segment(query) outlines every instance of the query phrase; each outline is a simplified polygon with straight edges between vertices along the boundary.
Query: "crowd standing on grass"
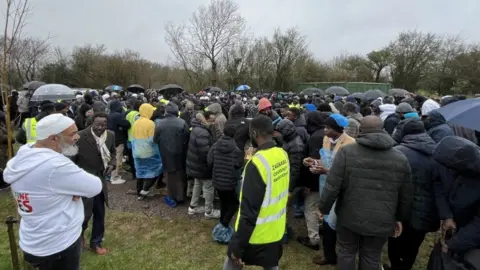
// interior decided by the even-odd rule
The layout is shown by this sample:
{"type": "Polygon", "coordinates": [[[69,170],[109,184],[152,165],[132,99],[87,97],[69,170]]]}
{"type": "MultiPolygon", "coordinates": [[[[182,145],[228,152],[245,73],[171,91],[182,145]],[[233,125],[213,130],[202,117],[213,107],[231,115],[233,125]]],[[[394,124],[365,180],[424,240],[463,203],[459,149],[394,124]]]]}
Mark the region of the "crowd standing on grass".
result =
{"type": "Polygon", "coordinates": [[[99,255],[108,255],[108,249],[102,245],[109,186],[135,183],[137,200],[153,200],[154,188],[167,188],[163,201],[169,208],[188,204],[188,215],[199,215],[219,221],[212,231],[213,240],[228,246],[223,269],[240,269],[245,265],[256,265],[268,269],[278,269],[283,247],[297,234],[291,227],[291,217],[304,219],[307,234],[295,237],[306,249],[321,250],[311,261],[318,265],[338,265],[339,269],[384,269],[407,270],[412,268],[420,247],[428,233],[442,232],[441,252],[464,264],[467,269],[479,269],[480,229],[480,132],[447,121],[439,109],[466,98],[451,95],[438,100],[414,94],[368,99],[359,96],[278,94],[245,92],[227,93],[202,91],[196,94],[181,93],[161,95],[153,90],[145,93],[87,91],[78,93],[74,101],[45,101],[38,105],[38,114],[29,113],[27,94],[16,102],[20,120],[15,142],[23,145],[7,164],[3,174],[2,187],[9,186],[17,201],[20,217],[20,244],[25,260],[40,269],[79,269],[80,253],[86,248],[99,255]],[[83,237],[91,219],[93,224],[90,240],[83,237]],[[388,245],[388,261],[381,262],[381,250],[388,245]],[[132,179],[123,179],[124,171],[130,171],[132,179]]]}

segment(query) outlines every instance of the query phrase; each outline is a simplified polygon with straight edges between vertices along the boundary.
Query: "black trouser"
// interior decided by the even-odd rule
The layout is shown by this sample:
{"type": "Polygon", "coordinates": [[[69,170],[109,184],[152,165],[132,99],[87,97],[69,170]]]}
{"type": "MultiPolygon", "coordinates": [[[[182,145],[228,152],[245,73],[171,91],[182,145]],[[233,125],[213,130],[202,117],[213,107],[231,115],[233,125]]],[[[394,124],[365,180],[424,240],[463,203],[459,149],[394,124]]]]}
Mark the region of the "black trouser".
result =
{"type": "Polygon", "coordinates": [[[324,221],[323,224],[323,232],[322,243],[324,252],[324,256],[327,261],[333,263],[337,262],[336,245],[337,240],[337,236],[336,231],[332,229],[326,221],[324,221]]]}
{"type": "Polygon", "coordinates": [[[92,211],[85,211],[85,217],[84,221],[82,225],[82,235],[88,227],[88,224],[93,215],[92,227],[92,231],[90,241],[90,247],[95,248],[101,246],[102,241],[104,236],[105,226],[105,199],[103,191],[91,199],[93,199],[92,211]]]}
{"type": "Polygon", "coordinates": [[[404,226],[402,234],[397,238],[389,238],[388,243],[388,255],[391,265],[391,270],[410,270],[415,262],[418,252],[419,248],[424,240],[425,236],[427,232],[417,231],[407,224],[404,226]]]}
{"type": "Polygon", "coordinates": [[[137,195],[141,196],[140,191],[144,190],[145,191],[149,191],[152,186],[156,183],[157,178],[137,178],[136,188],[137,190],[137,195]]]}
{"type": "Polygon", "coordinates": [[[357,269],[356,264],[356,257],[358,253],[359,269],[364,270],[379,270],[381,263],[381,253],[383,247],[387,241],[388,237],[376,236],[364,236],[343,227],[337,227],[338,262],[338,269],[357,269]]]}
{"type": "Polygon", "coordinates": [[[130,169],[132,176],[132,180],[136,179],[136,171],[134,161],[132,149],[131,143],[129,148],[127,142],[127,146],[124,148],[127,149],[128,163],[130,167],[130,169]]]}
{"type": "Polygon", "coordinates": [[[239,204],[235,190],[230,190],[226,191],[218,191],[218,195],[220,200],[220,212],[221,210],[220,218],[220,222],[223,226],[228,227],[233,217],[238,209],[239,204]]]}
{"type": "Polygon", "coordinates": [[[25,261],[31,264],[35,268],[39,270],[76,270],[80,269],[81,242],[81,237],[74,242],[71,246],[64,250],[58,253],[48,256],[44,257],[40,257],[24,252],[24,257],[25,261]]]}

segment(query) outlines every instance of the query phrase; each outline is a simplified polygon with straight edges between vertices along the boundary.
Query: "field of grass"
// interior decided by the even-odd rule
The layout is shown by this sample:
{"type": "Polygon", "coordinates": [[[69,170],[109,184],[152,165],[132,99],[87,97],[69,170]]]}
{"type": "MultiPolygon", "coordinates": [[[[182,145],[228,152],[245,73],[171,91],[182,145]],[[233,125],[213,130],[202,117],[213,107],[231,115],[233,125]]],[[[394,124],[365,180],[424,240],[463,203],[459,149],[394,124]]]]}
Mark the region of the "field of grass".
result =
{"type": "MultiPolygon", "coordinates": [[[[87,251],[83,253],[81,261],[81,269],[88,270],[102,270],[113,269],[117,270],[152,269],[180,269],[184,270],[191,269],[200,270],[221,269],[226,255],[226,247],[213,242],[210,234],[215,222],[204,220],[192,220],[188,218],[168,219],[156,217],[149,217],[141,213],[125,213],[113,211],[108,211],[107,216],[106,230],[104,246],[110,249],[110,253],[106,256],[99,256],[87,251]]],[[[293,240],[285,248],[283,257],[280,263],[280,269],[336,269],[333,267],[320,267],[311,263],[311,259],[316,253],[305,248],[293,240]]],[[[4,218],[15,213],[15,206],[12,198],[8,192],[0,192],[0,217],[2,221],[0,228],[0,270],[7,269],[12,269],[7,231],[4,225],[4,218]]],[[[419,255],[415,269],[421,270],[425,269],[431,244],[431,238],[424,245],[419,255]]],[[[253,267],[246,267],[246,269],[260,269],[253,267]]]]}

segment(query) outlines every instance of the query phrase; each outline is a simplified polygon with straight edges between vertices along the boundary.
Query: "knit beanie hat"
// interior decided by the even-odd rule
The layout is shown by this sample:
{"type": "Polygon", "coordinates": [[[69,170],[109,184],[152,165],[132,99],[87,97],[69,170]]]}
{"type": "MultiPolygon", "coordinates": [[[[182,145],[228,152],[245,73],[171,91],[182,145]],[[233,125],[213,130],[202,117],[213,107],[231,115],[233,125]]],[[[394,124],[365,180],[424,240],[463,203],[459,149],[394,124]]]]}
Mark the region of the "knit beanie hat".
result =
{"type": "Polygon", "coordinates": [[[336,131],[340,133],[342,133],[344,129],[348,124],[348,119],[345,117],[339,114],[332,114],[326,119],[325,124],[325,125],[336,131]]]}

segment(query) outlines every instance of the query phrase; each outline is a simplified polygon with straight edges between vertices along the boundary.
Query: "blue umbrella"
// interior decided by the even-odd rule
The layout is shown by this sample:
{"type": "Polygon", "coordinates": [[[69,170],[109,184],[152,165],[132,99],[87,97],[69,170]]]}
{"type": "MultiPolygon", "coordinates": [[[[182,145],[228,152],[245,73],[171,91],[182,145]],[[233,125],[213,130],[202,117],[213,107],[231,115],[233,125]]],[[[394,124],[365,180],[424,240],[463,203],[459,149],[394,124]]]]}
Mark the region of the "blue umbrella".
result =
{"type": "Polygon", "coordinates": [[[117,85],[109,85],[111,86],[107,86],[105,89],[105,90],[110,91],[121,91],[122,89],[122,87],[117,85]]]}
{"type": "Polygon", "coordinates": [[[452,124],[475,130],[480,131],[480,121],[478,121],[478,115],[480,115],[480,99],[475,98],[473,99],[468,99],[455,102],[449,104],[445,106],[438,109],[438,111],[445,117],[446,121],[452,124]]]}
{"type": "Polygon", "coordinates": [[[241,85],[237,87],[236,90],[239,91],[244,91],[252,89],[247,85],[241,85]]]}

